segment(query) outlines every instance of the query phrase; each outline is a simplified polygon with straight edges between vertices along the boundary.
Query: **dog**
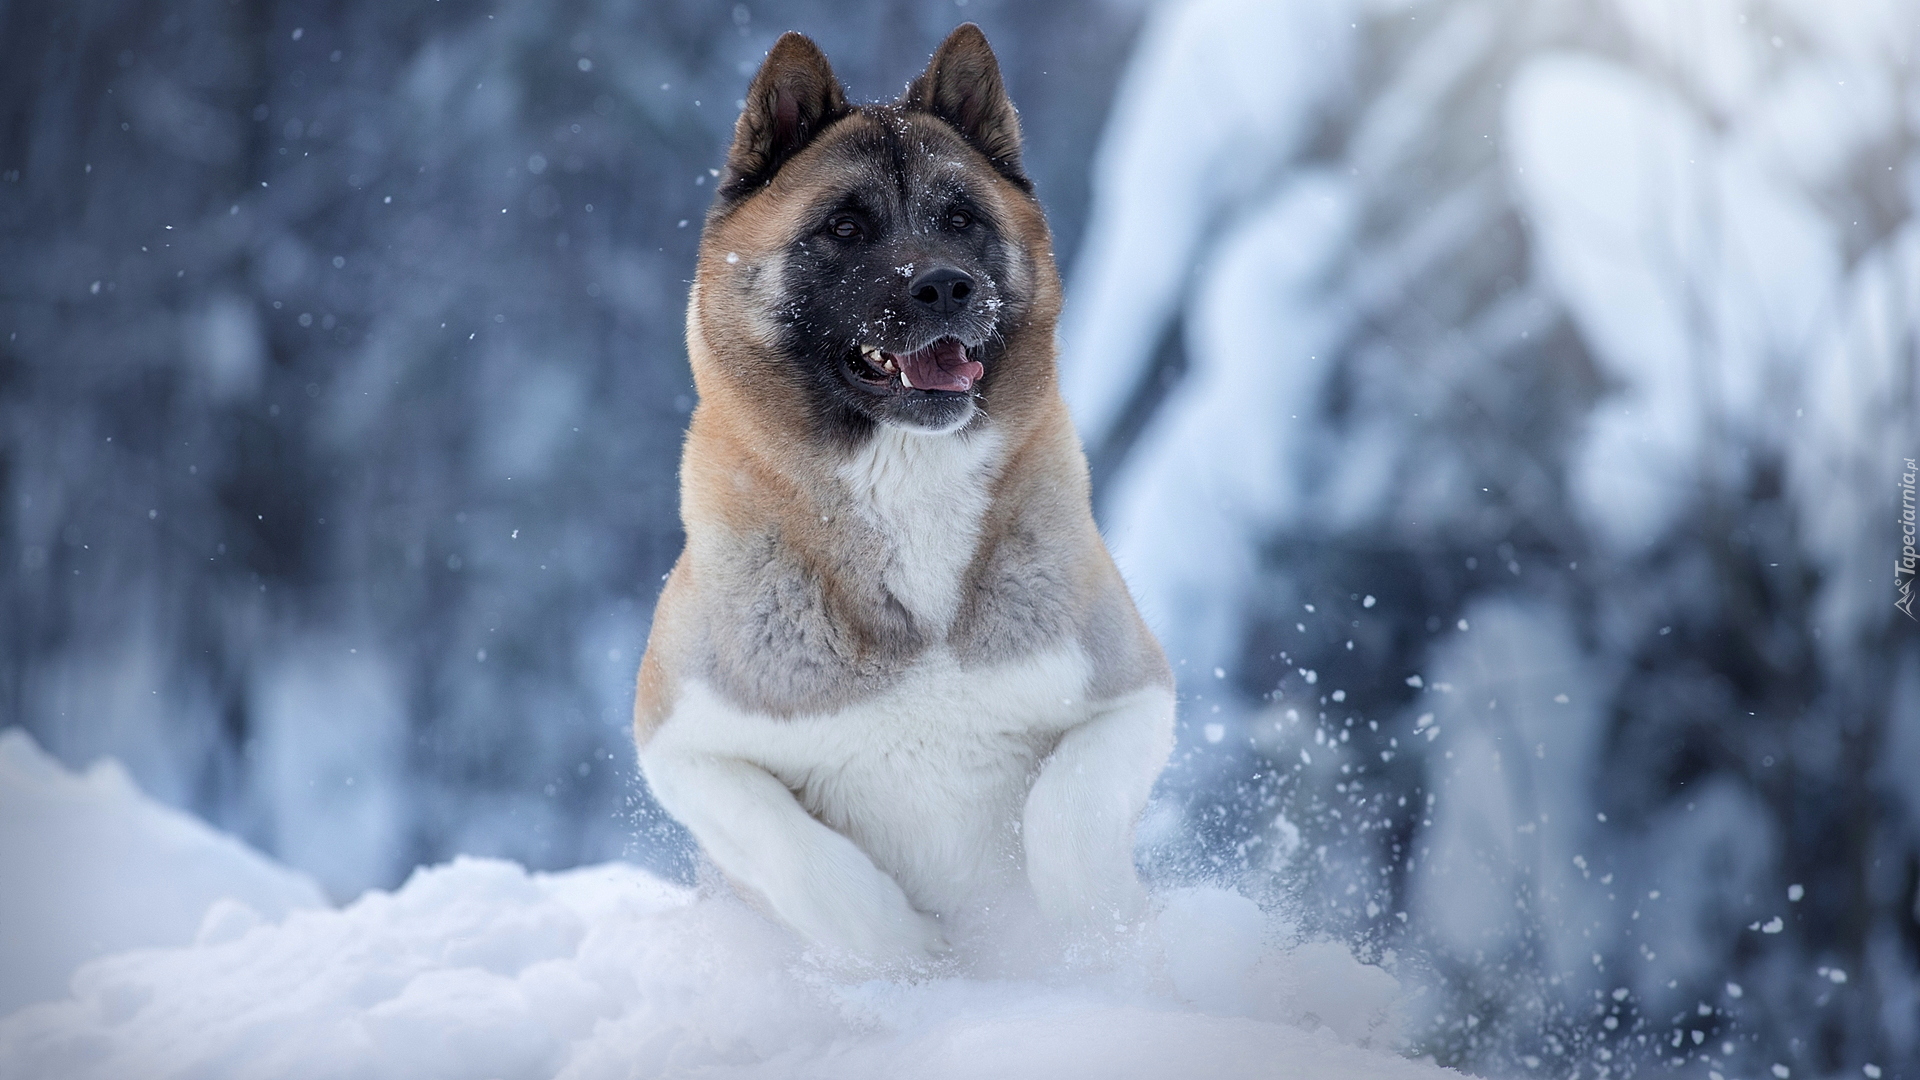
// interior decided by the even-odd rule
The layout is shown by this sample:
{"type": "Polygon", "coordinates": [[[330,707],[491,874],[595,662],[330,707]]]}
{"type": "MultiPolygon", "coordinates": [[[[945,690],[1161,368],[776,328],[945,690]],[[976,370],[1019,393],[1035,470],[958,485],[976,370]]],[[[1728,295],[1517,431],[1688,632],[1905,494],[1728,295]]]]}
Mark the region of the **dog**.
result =
{"type": "Polygon", "coordinates": [[[985,35],[971,23],[955,29],[896,103],[851,106],[825,55],[802,34],[782,36],[751,83],[702,237],[685,332],[698,399],[683,449],[680,502],[687,542],[661,593],[636,684],[635,737],[649,789],[736,889],[812,943],[862,964],[922,965],[948,952],[955,921],[1025,905],[1049,924],[1101,934],[1137,916],[1145,898],[1133,865],[1133,829],[1173,743],[1174,684],[1162,650],[1140,617],[1091,517],[1086,460],[1056,385],[1055,331],[1062,293],[1042,209],[1022,168],[1020,126],[985,35]]]}

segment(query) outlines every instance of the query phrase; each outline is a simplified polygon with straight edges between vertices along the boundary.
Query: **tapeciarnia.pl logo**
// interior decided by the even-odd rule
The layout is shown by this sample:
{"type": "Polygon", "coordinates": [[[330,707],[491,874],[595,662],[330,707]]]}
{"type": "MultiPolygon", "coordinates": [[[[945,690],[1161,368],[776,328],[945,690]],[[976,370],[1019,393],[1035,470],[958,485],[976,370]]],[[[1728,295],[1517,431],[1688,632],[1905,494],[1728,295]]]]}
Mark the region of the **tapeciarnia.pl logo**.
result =
{"type": "Polygon", "coordinates": [[[1898,596],[1894,605],[1911,619],[1920,620],[1914,611],[1916,564],[1920,557],[1916,553],[1916,513],[1915,490],[1916,477],[1920,470],[1914,458],[1906,458],[1901,478],[1902,504],[1900,523],[1902,534],[1901,556],[1896,563],[1896,581],[1898,596]]]}

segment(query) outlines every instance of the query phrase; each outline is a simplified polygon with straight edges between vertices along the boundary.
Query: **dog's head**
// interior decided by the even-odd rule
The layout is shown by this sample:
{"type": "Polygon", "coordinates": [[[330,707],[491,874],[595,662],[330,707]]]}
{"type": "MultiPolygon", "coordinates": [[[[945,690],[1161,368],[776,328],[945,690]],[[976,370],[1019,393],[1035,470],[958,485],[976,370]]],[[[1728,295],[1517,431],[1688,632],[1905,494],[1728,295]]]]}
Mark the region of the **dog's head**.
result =
{"type": "Polygon", "coordinates": [[[929,433],[957,431],[1052,378],[1052,336],[1059,291],[1044,220],[1021,166],[1019,122],[984,35],[970,23],[954,31],[897,103],[852,107],[822,52],[805,36],[789,32],[773,47],[750,88],[705,233],[688,326],[702,396],[725,389],[763,414],[803,422],[814,433],[857,440],[880,424],[929,433]]]}

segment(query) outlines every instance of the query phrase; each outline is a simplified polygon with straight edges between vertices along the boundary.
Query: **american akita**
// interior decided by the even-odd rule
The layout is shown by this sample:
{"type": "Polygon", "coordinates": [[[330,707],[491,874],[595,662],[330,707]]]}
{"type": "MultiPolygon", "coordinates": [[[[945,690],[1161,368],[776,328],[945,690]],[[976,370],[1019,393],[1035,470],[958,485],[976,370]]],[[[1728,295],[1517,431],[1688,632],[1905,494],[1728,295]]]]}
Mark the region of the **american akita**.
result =
{"type": "Polygon", "coordinates": [[[687,344],[699,397],[681,462],[685,548],[661,593],[639,678],[634,723],[642,768],[659,803],[686,826],[727,879],[807,938],[865,961],[910,963],[944,950],[951,920],[1029,898],[1050,919],[1102,930],[1134,914],[1143,897],[1132,863],[1133,826],[1171,746],[1175,696],[1165,657],[1136,611],[1091,519],[1086,462],[1057,388],[1054,338],[1061,293],[1044,216],[1021,165],[1019,125],[985,36],[970,23],[955,30],[897,103],[851,106],[824,56],[806,36],[783,35],[752,82],[704,234],[687,316],[687,344]]]}

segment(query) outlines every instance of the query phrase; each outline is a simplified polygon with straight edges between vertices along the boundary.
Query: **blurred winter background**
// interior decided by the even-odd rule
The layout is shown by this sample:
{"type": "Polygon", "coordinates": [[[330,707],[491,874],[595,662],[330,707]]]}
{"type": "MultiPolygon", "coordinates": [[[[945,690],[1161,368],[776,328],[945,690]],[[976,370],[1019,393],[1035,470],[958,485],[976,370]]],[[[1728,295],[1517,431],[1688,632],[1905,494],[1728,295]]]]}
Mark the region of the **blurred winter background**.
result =
{"type": "Polygon", "coordinates": [[[1094,467],[1102,525],[1183,678],[1182,744],[1143,832],[1142,861],[1159,880],[1224,882],[1385,964],[1416,990],[1412,1049],[1484,1074],[1920,1077],[1920,627],[1896,609],[1903,475],[1920,448],[1920,5],[1908,0],[860,0],[474,2],[470,0],[40,0],[0,4],[0,726],[20,726],[70,766],[112,754],[147,791],[314,875],[337,901],[464,852],[554,869],[620,857],[680,878],[692,865],[682,835],[650,809],[627,737],[630,686],[657,585],[676,553],[675,456],[691,398],[680,320],[699,224],[745,82],[779,31],[814,34],[858,98],[892,97],[956,21],[981,21],[1004,63],[1068,281],[1063,380],[1094,467]]]}

